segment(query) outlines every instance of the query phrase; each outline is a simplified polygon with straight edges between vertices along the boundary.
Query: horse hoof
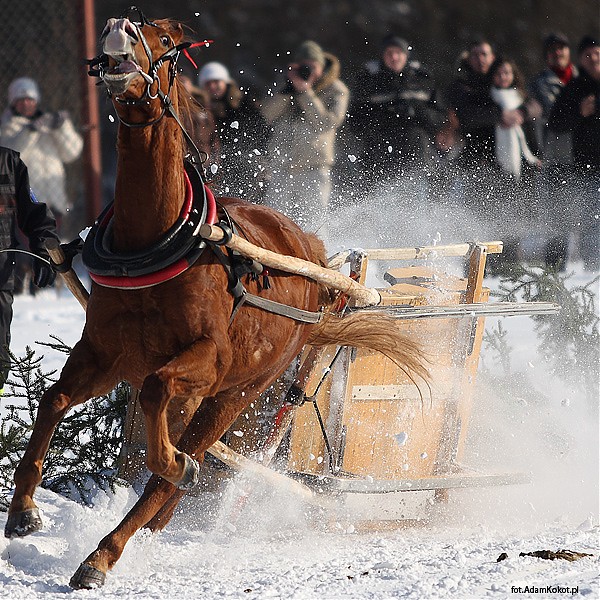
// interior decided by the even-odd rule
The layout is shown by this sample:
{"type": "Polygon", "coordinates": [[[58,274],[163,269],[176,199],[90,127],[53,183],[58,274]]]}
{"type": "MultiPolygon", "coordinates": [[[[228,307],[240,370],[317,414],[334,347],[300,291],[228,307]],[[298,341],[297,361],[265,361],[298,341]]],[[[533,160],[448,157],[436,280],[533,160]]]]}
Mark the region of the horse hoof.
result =
{"type": "Polygon", "coordinates": [[[197,486],[200,478],[200,466],[198,462],[186,454],[183,454],[185,463],[184,466],[184,470],[182,478],[179,482],[175,484],[178,489],[186,491],[191,490],[197,486]]]}
{"type": "Polygon", "coordinates": [[[42,521],[38,508],[34,508],[23,511],[9,514],[4,530],[4,534],[6,538],[22,537],[38,531],[42,529],[42,521]]]}
{"type": "Polygon", "coordinates": [[[106,574],[99,570],[83,562],[72,577],[69,583],[70,587],[76,590],[83,589],[92,589],[104,586],[106,574]]]}

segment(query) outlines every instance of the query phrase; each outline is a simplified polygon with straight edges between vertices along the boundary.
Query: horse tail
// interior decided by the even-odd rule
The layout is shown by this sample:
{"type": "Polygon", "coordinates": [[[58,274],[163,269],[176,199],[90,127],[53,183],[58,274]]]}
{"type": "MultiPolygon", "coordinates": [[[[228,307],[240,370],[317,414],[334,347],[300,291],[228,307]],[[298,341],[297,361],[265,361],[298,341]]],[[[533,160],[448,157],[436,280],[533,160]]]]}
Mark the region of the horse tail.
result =
{"type": "Polygon", "coordinates": [[[380,352],[393,361],[414,381],[413,376],[417,376],[428,383],[430,378],[427,366],[428,361],[419,343],[415,341],[405,334],[399,331],[398,321],[385,315],[369,313],[354,312],[341,317],[333,314],[328,315],[315,327],[307,343],[314,346],[335,345],[351,346],[359,348],[364,348],[380,352]]]}

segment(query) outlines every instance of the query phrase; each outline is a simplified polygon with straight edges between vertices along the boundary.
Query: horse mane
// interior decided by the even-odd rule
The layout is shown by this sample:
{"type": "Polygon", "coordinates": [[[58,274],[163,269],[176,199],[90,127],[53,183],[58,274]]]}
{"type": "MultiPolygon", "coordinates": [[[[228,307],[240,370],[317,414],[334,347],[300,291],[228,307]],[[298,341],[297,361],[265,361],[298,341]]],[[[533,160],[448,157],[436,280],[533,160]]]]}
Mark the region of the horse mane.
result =
{"type": "MultiPolygon", "coordinates": [[[[177,115],[186,131],[195,142],[199,139],[199,123],[197,117],[195,120],[194,115],[207,110],[186,90],[186,88],[176,76],[173,85],[177,92],[178,104],[177,111],[177,115]]],[[[173,18],[154,19],[154,21],[157,25],[171,31],[180,29],[186,32],[180,42],[191,41],[196,41],[194,38],[195,32],[187,25],[173,18]]],[[[187,144],[182,134],[181,142],[185,150],[187,144]]]]}
{"type": "MultiPolygon", "coordinates": [[[[199,139],[198,124],[198,120],[194,118],[194,114],[200,111],[205,111],[206,109],[200,105],[180,81],[176,77],[174,85],[177,91],[178,103],[177,114],[183,126],[193,140],[195,141],[199,139]]],[[[185,141],[182,134],[181,141],[185,147],[185,141]]]]}

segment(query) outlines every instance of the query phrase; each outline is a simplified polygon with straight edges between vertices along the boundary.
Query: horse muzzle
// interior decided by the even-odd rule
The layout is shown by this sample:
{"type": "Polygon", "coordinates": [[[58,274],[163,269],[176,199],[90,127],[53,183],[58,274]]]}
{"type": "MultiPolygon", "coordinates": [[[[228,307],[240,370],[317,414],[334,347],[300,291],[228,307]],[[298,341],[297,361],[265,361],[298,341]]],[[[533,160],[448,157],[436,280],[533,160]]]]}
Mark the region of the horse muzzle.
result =
{"type": "Polygon", "coordinates": [[[137,63],[135,55],[135,47],[139,40],[136,28],[128,19],[109,19],[103,32],[103,51],[108,57],[108,69],[103,75],[103,80],[112,94],[121,94],[127,90],[136,76],[143,73],[141,66],[137,63]]]}

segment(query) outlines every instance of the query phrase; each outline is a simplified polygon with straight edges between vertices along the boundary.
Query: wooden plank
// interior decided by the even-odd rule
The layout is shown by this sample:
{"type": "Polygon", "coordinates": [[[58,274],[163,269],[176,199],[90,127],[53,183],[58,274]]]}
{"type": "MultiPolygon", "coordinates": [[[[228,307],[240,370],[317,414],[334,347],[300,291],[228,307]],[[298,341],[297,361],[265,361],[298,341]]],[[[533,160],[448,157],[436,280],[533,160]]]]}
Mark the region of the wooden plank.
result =
{"type": "Polygon", "coordinates": [[[469,268],[467,280],[467,285],[465,297],[465,302],[469,304],[480,302],[482,297],[483,282],[487,250],[484,245],[476,244],[473,249],[469,257],[469,268]]]}
{"type": "MultiPolygon", "coordinates": [[[[467,243],[459,244],[432,246],[427,246],[407,248],[389,248],[349,250],[342,251],[335,254],[328,259],[328,268],[339,270],[345,263],[349,261],[354,253],[358,252],[366,254],[369,259],[374,260],[416,260],[441,257],[464,257],[468,255],[474,245],[467,243]]],[[[494,254],[503,252],[503,242],[499,241],[493,241],[489,242],[476,242],[486,248],[488,254],[494,254]]]]}
{"type": "Polygon", "coordinates": [[[351,398],[353,401],[368,400],[386,400],[390,401],[401,400],[419,400],[420,398],[418,391],[414,384],[403,384],[401,385],[355,385],[351,391],[351,398]]]}
{"type": "MultiPolygon", "coordinates": [[[[440,257],[463,257],[469,255],[472,249],[473,245],[468,243],[460,244],[406,248],[368,249],[364,250],[370,260],[401,260],[428,259],[440,257]]],[[[489,242],[477,242],[478,245],[485,247],[488,254],[493,253],[501,253],[503,248],[503,243],[500,241],[493,241],[489,242]]]]}

